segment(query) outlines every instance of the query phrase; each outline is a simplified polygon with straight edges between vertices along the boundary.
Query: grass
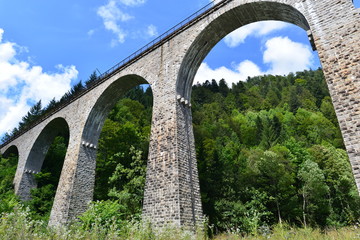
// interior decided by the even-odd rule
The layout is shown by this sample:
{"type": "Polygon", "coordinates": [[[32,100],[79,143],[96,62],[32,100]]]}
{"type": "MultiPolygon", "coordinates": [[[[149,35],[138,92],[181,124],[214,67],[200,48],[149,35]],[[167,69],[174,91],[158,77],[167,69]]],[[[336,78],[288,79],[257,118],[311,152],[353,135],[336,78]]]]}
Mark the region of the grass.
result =
{"type": "Polygon", "coordinates": [[[339,228],[341,229],[328,229],[323,231],[319,229],[307,228],[294,228],[286,226],[277,226],[269,233],[263,234],[259,234],[256,236],[243,236],[239,234],[231,233],[226,233],[219,235],[214,238],[216,240],[233,240],[237,239],[252,240],[263,240],[267,239],[276,240],[338,240],[349,240],[360,239],[360,229],[358,226],[339,228]]]}
{"type": "MultiPolygon", "coordinates": [[[[46,222],[33,220],[31,219],[29,209],[15,208],[14,212],[2,214],[0,221],[0,239],[13,240],[107,240],[114,240],[118,239],[135,240],[205,240],[209,239],[203,231],[199,231],[195,233],[191,231],[182,230],[176,227],[169,226],[162,229],[154,230],[149,224],[145,224],[141,222],[126,222],[120,226],[110,221],[104,224],[93,223],[90,228],[80,223],[73,224],[66,228],[52,229],[47,226],[46,222]]],[[[334,229],[323,231],[318,229],[304,228],[294,228],[284,225],[275,227],[272,231],[268,229],[254,236],[245,236],[235,233],[224,233],[213,238],[215,240],[230,240],[241,239],[252,240],[256,239],[261,240],[263,239],[286,240],[290,239],[295,240],[326,240],[337,239],[341,240],[360,239],[360,228],[356,226],[338,229],[334,229]]]]}

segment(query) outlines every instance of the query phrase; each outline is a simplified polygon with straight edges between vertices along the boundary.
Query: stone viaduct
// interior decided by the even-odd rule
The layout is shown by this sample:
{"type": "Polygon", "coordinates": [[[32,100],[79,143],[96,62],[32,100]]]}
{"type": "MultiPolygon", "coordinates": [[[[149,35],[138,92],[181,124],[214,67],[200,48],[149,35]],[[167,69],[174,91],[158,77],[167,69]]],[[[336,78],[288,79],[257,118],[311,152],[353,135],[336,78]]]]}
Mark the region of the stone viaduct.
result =
{"type": "Polygon", "coordinates": [[[12,150],[17,150],[19,158],[14,184],[16,193],[25,200],[30,198],[30,189],[37,186],[32,173],[40,171],[45,155],[55,136],[63,132],[69,134],[69,143],[50,218],[50,225],[61,225],[67,223],[86,210],[88,202],[92,201],[95,175],[96,147],[103,123],[109,111],[123,94],[130,89],[140,84],[150,83],[154,99],[150,145],[143,210],[143,215],[159,226],[165,223],[171,223],[182,226],[193,226],[197,220],[202,218],[202,212],[192,124],[190,97],[193,80],[198,68],[205,57],[220,40],[232,31],[249,23],[266,20],[278,20],[295,24],[306,31],[313,46],[318,52],[351,163],[358,190],[360,190],[360,17],[360,9],[355,9],[351,0],[223,0],[215,5],[204,9],[193,18],[172,31],[109,72],[93,87],[69,103],[45,117],[30,129],[2,145],[1,152],[5,155],[12,150]]]}

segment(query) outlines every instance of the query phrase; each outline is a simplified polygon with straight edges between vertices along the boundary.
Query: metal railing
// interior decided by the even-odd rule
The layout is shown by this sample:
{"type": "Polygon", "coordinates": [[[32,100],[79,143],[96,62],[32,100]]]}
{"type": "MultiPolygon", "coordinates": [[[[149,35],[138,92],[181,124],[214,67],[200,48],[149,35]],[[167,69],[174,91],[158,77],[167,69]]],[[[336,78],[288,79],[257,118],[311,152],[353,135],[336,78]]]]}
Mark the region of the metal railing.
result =
{"type": "MultiPolygon", "coordinates": [[[[170,36],[178,34],[180,29],[181,29],[185,26],[189,25],[189,23],[193,20],[194,20],[206,12],[214,7],[215,7],[213,1],[202,8],[185,19],[162,34],[147,44],[118,63],[114,66],[109,69],[100,76],[102,78],[109,74],[113,72],[117,69],[122,66],[151,49],[155,46],[161,45],[164,41],[164,40],[168,40],[170,36]]],[[[219,2],[216,6],[222,2],[228,2],[226,1],[227,0],[219,2]]]]}
{"type": "Polygon", "coordinates": [[[100,75],[97,81],[93,82],[90,86],[84,89],[84,90],[73,96],[67,101],[61,104],[24,129],[15,134],[2,144],[1,143],[0,148],[5,146],[23,134],[36,126],[42,122],[84,95],[102,83],[109,79],[109,78],[125,68],[156,49],[164,43],[168,41],[177,35],[213,12],[234,0],[223,0],[218,3],[214,4],[215,1],[211,2],[179,23],[168,30],[150,42],[127,57],[100,75]]]}

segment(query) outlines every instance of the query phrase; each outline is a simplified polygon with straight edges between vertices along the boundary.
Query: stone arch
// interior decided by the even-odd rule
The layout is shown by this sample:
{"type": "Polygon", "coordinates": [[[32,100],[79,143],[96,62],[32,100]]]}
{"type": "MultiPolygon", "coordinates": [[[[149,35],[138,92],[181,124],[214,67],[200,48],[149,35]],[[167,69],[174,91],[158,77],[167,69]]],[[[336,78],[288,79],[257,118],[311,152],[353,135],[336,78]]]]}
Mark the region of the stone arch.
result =
{"type": "Polygon", "coordinates": [[[262,1],[258,2],[251,2],[240,5],[220,15],[206,26],[205,29],[200,32],[188,50],[182,62],[177,79],[177,93],[187,99],[191,99],[191,89],[195,75],[202,62],[215,45],[228,34],[237,29],[248,24],[261,21],[272,20],[276,20],[294,24],[300,27],[306,31],[310,31],[310,27],[304,15],[292,6],[288,4],[271,1],[262,1]]]}
{"type": "MultiPolygon", "coordinates": [[[[277,20],[291,23],[306,30],[311,41],[312,35],[311,29],[316,35],[315,40],[318,46],[312,43],[313,48],[318,47],[320,60],[323,65],[325,75],[342,133],[345,145],[349,156],[358,190],[360,193],[360,173],[359,168],[360,164],[359,151],[359,130],[354,127],[353,123],[359,120],[359,116],[356,112],[359,107],[359,101],[355,101],[359,88],[358,82],[359,74],[359,64],[354,60],[358,58],[359,53],[355,42],[359,35],[358,30],[359,14],[352,11],[351,1],[326,2],[296,1],[276,1],[243,1],[247,3],[236,6],[229,10],[225,10],[215,17],[207,19],[199,29],[195,36],[193,41],[188,49],[182,62],[177,76],[176,89],[180,103],[190,99],[193,80],[198,69],[204,58],[219,41],[235,29],[254,22],[270,20],[277,20]],[[332,12],[323,11],[323,6],[333,4],[332,12]],[[283,2],[294,3],[293,7],[283,2]],[[335,8],[339,9],[343,6],[342,11],[336,11],[335,8]],[[344,27],[345,22],[350,22],[344,27]],[[303,13],[294,7],[298,7],[303,13]]],[[[191,111],[186,109],[188,117],[191,121],[191,111]]]]}
{"type": "Polygon", "coordinates": [[[139,85],[144,84],[149,84],[143,77],[133,74],[122,77],[110,84],[97,100],[90,113],[88,117],[82,134],[82,138],[85,144],[87,143],[92,144],[96,146],[99,137],[102,129],[103,124],[106,118],[110,111],[123,95],[131,89],[139,85]]]}
{"type": "Polygon", "coordinates": [[[19,156],[19,152],[17,146],[13,145],[11,146],[5,150],[3,154],[1,155],[6,158],[7,157],[11,155],[14,155],[19,156]]]}
{"type": "MultiPolygon", "coordinates": [[[[96,152],[99,137],[104,123],[110,111],[125,93],[136,86],[143,84],[149,84],[146,80],[138,75],[132,74],[121,77],[113,82],[104,90],[92,108],[87,118],[81,134],[81,139],[77,162],[71,189],[71,197],[66,204],[73,206],[64,211],[60,210],[61,206],[55,206],[59,191],[57,191],[57,195],[55,201],[50,217],[50,225],[58,224],[61,221],[70,221],[77,216],[86,210],[89,202],[93,200],[95,181],[96,159],[96,152]],[[68,216],[59,221],[58,219],[61,214],[68,216]]],[[[57,204],[62,200],[61,198],[57,204]]]]}
{"type": "Polygon", "coordinates": [[[37,184],[35,180],[34,174],[40,172],[45,158],[48,151],[56,136],[63,136],[67,137],[70,133],[69,126],[64,118],[56,118],[47,124],[36,139],[34,143],[26,160],[24,171],[22,175],[18,189],[15,189],[18,196],[23,200],[30,200],[30,191],[32,188],[36,188],[37,184]]]}
{"type": "MultiPolygon", "coordinates": [[[[6,149],[2,155],[2,157],[6,158],[10,158],[10,162],[12,166],[18,166],[19,158],[19,151],[17,146],[16,145],[12,145],[6,149]]],[[[13,180],[13,186],[15,185],[14,180],[15,176],[15,172],[14,171],[13,180]]]]}

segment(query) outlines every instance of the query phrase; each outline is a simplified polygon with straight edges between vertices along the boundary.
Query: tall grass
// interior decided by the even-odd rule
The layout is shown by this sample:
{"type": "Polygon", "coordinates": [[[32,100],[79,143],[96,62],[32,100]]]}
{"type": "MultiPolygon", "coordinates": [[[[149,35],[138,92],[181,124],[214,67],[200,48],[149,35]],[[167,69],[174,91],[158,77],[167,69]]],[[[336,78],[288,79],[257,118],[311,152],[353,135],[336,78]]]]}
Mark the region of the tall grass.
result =
{"type": "Polygon", "coordinates": [[[216,240],[233,240],[237,239],[252,240],[263,240],[267,239],[276,240],[339,240],[349,240],[360,239],[360,229],[358,226],[339,228],[341,229],[328,229],[324,230],[309,228],[295,228],[284,225],[279,225],[274,227],[273,231],[263,233],[259,233],[254,236],[248,236],[235,233],[226,233],[219,235],[214,238],[216,240]]]}
{"type": "Polygon", "coordinates": [[[86,224],[79,222],[74,223],[66,227],[56,229],[47,227],[47,222],[40,220],[32,220],[30,210],[22,207],[16,207],[13,212],[2,214],[0,221],[0,240],[28,240],[32,239],[37,240],[43,240],[47,239],[56,240],[111,240],[119,239],[140,240],[177,240],[181,239],[188,240],[198,240],[207,239],[206,235],[201,230],[196,233],[192,231],[180,229],[174,226],[169,226],[159,229],[152,228],[150,224],[138,221],[130,222],[122,222],[121,227],[116,222],[110,220],[104,223],[102,223],[95,221],[90,227],[86,224]]]}
{"type": "MultiPolygon", "coordinates": [[[[54,229],[47,227],[47,222],[36,220],[32,220],[30,216],[30,211],[21,207],[16,207],[13,212],[2,214],[0,221],[0,239],[13,240],[51,240],[113,240],[117,239],[138,240],[205,240],[209,239],[204,231],[200,230],[196,232],[177,228],[178,227],[170,226],[160,229],[153,229],[150,224],[137,221],[133,222],[123,222],[120,227],[115,221],[109,221],[105,223],[94,222],[90,227],[80,222],[75,223],[67,227],[54,229]]],[[[214,237],[215,240],[236,239],[245,239],[249,240],[258,239],[263,239],[286,240],[290,239],[295,240],[324,240],[337,239],[341,240],[360,239],[360,228],[356,226],[345,228],[320,231],[319,229],[303,228],[294,228],[284,225],[275,227],[271,230],[262,231],[252,236],[247,236],[236,233],[225,233],[214,237]]]]}

